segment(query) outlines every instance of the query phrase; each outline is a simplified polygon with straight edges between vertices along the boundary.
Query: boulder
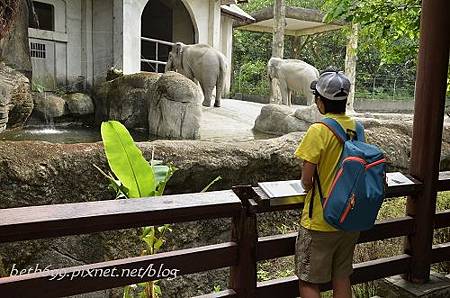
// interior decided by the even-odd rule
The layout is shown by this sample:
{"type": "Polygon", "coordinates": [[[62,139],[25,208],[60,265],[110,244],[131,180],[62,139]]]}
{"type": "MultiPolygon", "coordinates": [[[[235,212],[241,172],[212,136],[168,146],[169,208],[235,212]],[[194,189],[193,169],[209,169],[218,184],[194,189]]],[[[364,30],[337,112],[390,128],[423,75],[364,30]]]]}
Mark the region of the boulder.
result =
{"type": "Polygon", "coordinates": [[[123,71],[119,69],[113,67],[109,69],[108,70],[106,76],[106,81],[111,81],[119,77],[123,76],[123,71]]]}
{"type": "Polygon", "coordinates": [[[56,118],[61,117],[67,114],[68,112],[66,105],[66,101],[61,97],[49,92],[35,92],[33,93],[34,107],[34,113],[42,119],[49,120],[56,118]]]}
{"type": "Polygon", "coordinates": [[[309,126],[310,126],[311,122],[300,119],[296,117],[296,113],[294,109],[284,105],[270,104],[264,106],[261,110],[260,114],[257,118],[255,122],[254,129],[261,132],[270,134],[279,135],[283,135],[291,132],[300,131],[306,131],[309,126]]]}
{"type": "Polygon", "coordinates": [[[149,131],[150,135],[154,135],[165,138],[180,139],[200,139],[200,123],[202,111],[201,105],[202,95],[201,91],[197,85],[189,79],[180,74],[170,71],[160,77],[156,84],[148,106],[148,115],[149,131]]]}
{"type": "Polygon", "coordinates": [[[152,88],[161,75],[156,73],[144,72],[120,76],[111,81],[107,81],[94,88],[95,120],[99,125],[102,121],[113,120],[118,120],[128,128],[148,128],[148,104],[152,95],[152,88]]]}
{"type": "Polygon", "coordinates": [[[33,102],[31,94],[30,84],[28,78],[21,73],[7,66],[3,63],[0,63],[0,132],[8,128],[18,127],[23,125],[30,115],[33,109],[33,102]]]}
{"type": "Polygon", "coordinates": [[[77,115],[84,115],[93,114],[94,112],[94,105],[92,100],[90,96],[86,94],[80,93],[71,93],[66,95],[65,94],[64,98],[67,104],[68,111],[70,114],[77,115]]]}
{"type": "Polygon", "coordinates": [[[296,109],[294,115],[297,119],[310,123],[314,123],[321,120],[323,116],[324,115],[321,115],[316,105],[317,104],[313,104],[309,106],[304,106],[296,109]]]}

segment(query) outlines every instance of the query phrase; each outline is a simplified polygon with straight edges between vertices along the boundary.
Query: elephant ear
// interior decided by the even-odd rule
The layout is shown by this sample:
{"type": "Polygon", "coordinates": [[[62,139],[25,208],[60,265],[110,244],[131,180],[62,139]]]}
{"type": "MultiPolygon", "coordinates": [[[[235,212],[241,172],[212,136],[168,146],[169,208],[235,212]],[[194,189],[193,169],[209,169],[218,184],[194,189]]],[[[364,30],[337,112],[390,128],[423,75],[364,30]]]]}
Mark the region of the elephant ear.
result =
{"type": "Polygon", "coordinates": [[[175,45],[175,51],[177,55],[181,55],[182,51],[183,44],[181,42],[177,42],[175,45]]]}

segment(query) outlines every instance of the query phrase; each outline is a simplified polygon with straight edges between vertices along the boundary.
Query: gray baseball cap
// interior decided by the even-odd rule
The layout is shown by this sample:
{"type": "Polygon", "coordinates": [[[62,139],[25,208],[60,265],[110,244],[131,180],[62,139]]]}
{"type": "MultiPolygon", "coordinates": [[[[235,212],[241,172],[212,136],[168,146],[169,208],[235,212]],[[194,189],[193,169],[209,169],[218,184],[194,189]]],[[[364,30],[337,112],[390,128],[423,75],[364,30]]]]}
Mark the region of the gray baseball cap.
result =
{"type": "Polygon", "coordinates": [[[310,88],[318,93],[327,99],[332,100],[343,100],[347,99],[350,89],[351,84],[349,80],[345,74],[341,71],[325,71],[319,76],[318,80],[314,80],[311,84],[310,88]]]}

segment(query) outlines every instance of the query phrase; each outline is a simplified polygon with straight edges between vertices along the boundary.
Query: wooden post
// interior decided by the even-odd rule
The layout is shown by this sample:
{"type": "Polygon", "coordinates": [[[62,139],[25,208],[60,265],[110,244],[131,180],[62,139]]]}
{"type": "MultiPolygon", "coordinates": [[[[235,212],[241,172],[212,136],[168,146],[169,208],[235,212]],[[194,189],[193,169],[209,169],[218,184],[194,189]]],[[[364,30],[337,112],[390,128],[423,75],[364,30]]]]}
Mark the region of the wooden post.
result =
{"type": "Polygon", "coordinates": [[[407,214],[415,217],[415,233],[408,237],[405,246],[405,251],[413,256],[411,270],[406,277],[413,282],[422,283],[428,281],[430,274],[431,254],[433,234],[433,225],[435,212],[443,122],[445,102],[446,85],[449,51],[450,35],[435,28],[450,28],[450,2],[446,0],[423,0],[420,33],[420,45],[417,72],[414,122],[413,131],[412,152],[410,166],[410,174],[423,182],[423,191],[417,195],[409,197],[407,203],[407,214]]]}
{"type": "Polygon", "coordinates": [[[258,238],[257,233],[256,214],[250,210],[248,200],[250,198],[248,194],[252,187],[235,187],[234,191],[242,201],[244,207],[240,217],[233,217],[232,222],[232,237],[231,241],[237,242],[239,256],[238,265],[231,268],[230,281],[229,288],[233,289],[239,295],[237,297],[256,298],[257,279],[256,266],[257,262],[256,257],[256,249],[258,238]]]}
{"type": "MultiPolygon", "coordinates": [[[[285,0],[275,0],[273,9],[274,13],[273,34],[272,53],[272,57],[283,58],[284,54],[284,40],[286,20],[285,17],[286,11],[285,0]]],[[[270,87],[271,91],[270,98],[270,103],[281,103],[281,92],[280,92],[278,80],[273,79],[270,87]]]]}
{"type": "Polygon", "coordinates": [[[351,84],[351,88],[347,103],[347,107],[346,109],[348,113],[353,113],[354,111],[355,86],[356,78],[357,49],[358,39],[359,24],[352,24],[350,36],[348,38],[348,42],[346,50],[345,67],[345,72],[349,79],[351,84]]]}

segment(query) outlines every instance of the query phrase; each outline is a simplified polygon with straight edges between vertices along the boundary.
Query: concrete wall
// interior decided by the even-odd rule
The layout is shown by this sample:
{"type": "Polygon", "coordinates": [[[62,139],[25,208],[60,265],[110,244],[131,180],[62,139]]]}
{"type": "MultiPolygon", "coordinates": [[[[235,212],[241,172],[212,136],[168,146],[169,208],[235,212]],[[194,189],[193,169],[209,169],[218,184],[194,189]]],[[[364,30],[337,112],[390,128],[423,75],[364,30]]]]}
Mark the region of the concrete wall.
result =
{"type": "Polygon", "coordinates": [[[93,0],[82,0],[81,5],[81,21],[82,19],[81,28],[81,75],[85,80],[86,87],[89,88],[94,84],[94,68],[93,41],[92,37],[93,21],[92,10],[93,4],[93,0]]]}
{"type": "Polygon", "coordinates": [[[232,51],[233,29],[232,25],[234,20],[223,15],[221,17],[221,45],[220,49],[222,53],[226,56],[227,66],[228,64],[226,82],[224,91],[227,96],[230,91],[231,78],[232,64],[232,51]]]}
{"type": "Polygon", "coordinates": [[[188,10],[195,21],[194,26],[197,26],[198,33],[198,37],[197,42],[200,43],[208,44],[217,48],[221,46],[219,44],[220,36],[220,30],[218,33],[219,35],[215,41],[216,42],[214,45],[214,40],[211,39],[210,30],[210,26],[220,26],[220,6],[216,0],[182,0],[188,10]],[[211,11],[214,7],[218,10],[215,13],[211,11]],[[218,24],[214,21],[214,17],[218,20],[218,24]],[[213,5],[210,3],[215,3],[218,5],[213,5]],[[212,19],[210,23],[210,18],[212,19]]]}
{"type": "Polygon", "coordinates": [[[93,44],[94,76],[94,84],[105,80],[107,70],[113,66],[114,66],[114,54],[113,47],[114,49],[113,18],[113,13],[114,1],[105,0],[99,1],[93,1],[93,44]]]}
{"type": "Polygon", "coordinates": [[[396,100],[398,101],[393,100],[354,100],[354,109],[358,112],[374,112],[387,113],[385,112],[392,113],[413,113],[414,109],[414,100],[396,100]]]}
{"type": "Polygon", "coordinates": [[[186,24],[192,23],[191,17],[186,9],[182,3],[178,1],[174,1],[173,10],[173,41],[176,42],[180,41],[184,43],[189,44],[195,43],[195,29],[193,33],[192,26],[186,24]]]}
{"type": "Polygon", "coordinates": [[[66,13],[67,9],[65,1],[60,0],[41,0],[40,2],[53,5],[54,9],[54,31],[46,31],[29,28],[29,38],[30,42],[40,43],[46,45],[47,56],[45,59],[39,58],[32,58],[33,72],[33,79],[35,83],[43,85],[50,90],[54,89],[56,85],[65,86],[67,82],[68,67],[67,62],[68,42],[71,35],[67,30],[66,22],[67,23],[66,13]]]}
{"type": "Polygon", "coordinates": [[[67,81],[68,85],[74,85],[72,84],[82,83],[83,80],[82,75],[81,62],[82,58],[81,43],[81,0],[70,0],[66,2],[66,28],[68,36],[67,57],[67,81]]]}

